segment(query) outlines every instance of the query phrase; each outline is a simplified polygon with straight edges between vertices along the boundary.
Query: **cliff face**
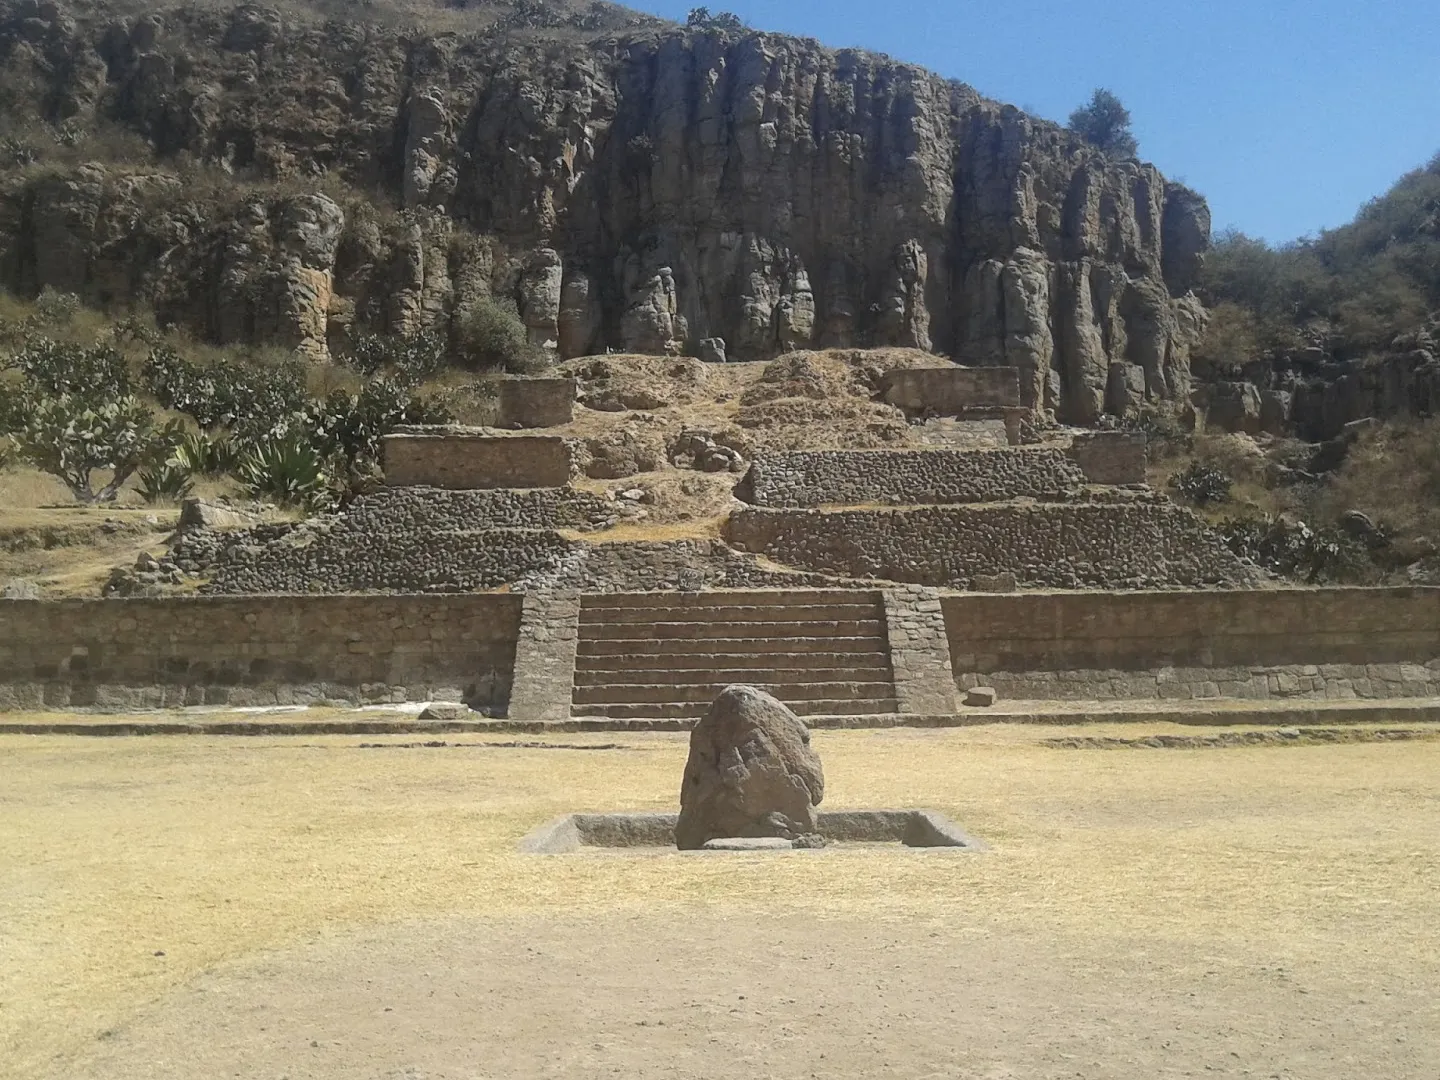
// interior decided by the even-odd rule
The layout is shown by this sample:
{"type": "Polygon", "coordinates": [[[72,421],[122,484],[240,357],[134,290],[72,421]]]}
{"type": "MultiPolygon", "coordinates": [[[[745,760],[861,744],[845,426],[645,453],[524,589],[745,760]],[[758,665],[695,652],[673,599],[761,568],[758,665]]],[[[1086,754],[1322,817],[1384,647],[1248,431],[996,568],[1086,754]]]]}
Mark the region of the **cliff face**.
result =
{"type": "Polygon", "coordinates": [[[1204,201],[1144,164],[1109,162],[1067,133],[911,66],[776,35],[644,29],[587,40],[438,34],[302,19],[257,6],[122,16],[99,5],[71,12],[52,2],[0,2],[0,100],[5,112],[85,133],[65,164],[6,168],[0,183],[0,279],[21,291],[52,285],[110,305],[137,300],[219,342],[280,342],[319,356],[354,327],[401,332],[452,319],[486,291],[514,296],[533,338],[569,356],[613,348],[660,352],[723,336],[732,359],[762,359],[805,346],[896,345],[933,349],[969,363],[1018,365],[1026,401],[1081,424],[1143,401],[1187,401],[1190,350],[1204,328],[1204,310],[1189,293],[1210,229],[1204,201]],[[148,143],[145,160],[122,165],[85,154],[121,131],[148,143]]]}

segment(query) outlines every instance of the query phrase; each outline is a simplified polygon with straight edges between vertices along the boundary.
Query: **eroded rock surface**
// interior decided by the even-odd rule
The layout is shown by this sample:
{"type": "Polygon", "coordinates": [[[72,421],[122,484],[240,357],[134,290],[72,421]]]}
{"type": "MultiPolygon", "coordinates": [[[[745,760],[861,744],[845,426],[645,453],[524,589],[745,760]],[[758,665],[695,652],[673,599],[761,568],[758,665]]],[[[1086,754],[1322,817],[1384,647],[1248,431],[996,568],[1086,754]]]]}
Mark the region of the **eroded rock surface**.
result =
{"type": "Polygon", "coordinates": [[[681,810],[676,829],[676,845],[683,850],[700,849],[711,839],[733,837],[777,837],[791,840],[817,833],[816,808],[824,796],[824,779],[820,759],[811,746],[808,729],[789,708],[768,693],[744,684],[725,688],[693,731],[681,791],[681,810]]]}
{"type": "Polygon", "coordinates": [[[905,346],[1021,369],[1023,402],[1079,424],[1155,401],[1187,402],[1190,352],[1204,326],[1204,311],[1189,293],[1210,229],[1205,201],[1143,163],[1111,161],[1062,128],[984,99],[968,87],[885,57],[762,32],[666,27],[615,11],[559,41],[519,32],[404,30],[381,16],[326,20],[323,8],[186,5],[140,15],[104,5],[0,0],[0,89],[20,120],[145,142],[151,152],[119,165],[91,135],[54,168],[0,171],[0,283],[28,292],[49,284],[115,307],[140,302],[216,341],[282,344],[318,357],[353,329],[399,333],[452,324],[486,292],[517,304],[533,340],[568,357],[608,348],[664,354],[723,337],[729,360],[765,360],[800,348],[905,346]]]}

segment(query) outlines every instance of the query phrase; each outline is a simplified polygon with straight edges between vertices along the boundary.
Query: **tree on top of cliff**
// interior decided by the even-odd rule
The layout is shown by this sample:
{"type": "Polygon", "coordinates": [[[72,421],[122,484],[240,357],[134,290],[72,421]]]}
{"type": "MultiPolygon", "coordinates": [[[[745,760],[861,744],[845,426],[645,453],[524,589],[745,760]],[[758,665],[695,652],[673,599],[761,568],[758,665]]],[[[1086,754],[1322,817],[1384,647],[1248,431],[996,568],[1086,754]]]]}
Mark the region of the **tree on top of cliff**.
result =
{"type": "Polygon", "coordinates": [[[1067,127],[1111,158],[1124,160],[1138,155],[1138,145],[1131,129],[1131,115],[1117,96],[1109,90],[1097,88],[1088,103],[1072,112],[1067,127]]]}
{"type": "Polygon", "coordinates": [[[745,25],[740,17],[731,12],[725,11],[712,14],[709,8],[704,6],[691,9],[688,14],[687,26],[709,29],[738,30],[744,29],[745,25]]]}

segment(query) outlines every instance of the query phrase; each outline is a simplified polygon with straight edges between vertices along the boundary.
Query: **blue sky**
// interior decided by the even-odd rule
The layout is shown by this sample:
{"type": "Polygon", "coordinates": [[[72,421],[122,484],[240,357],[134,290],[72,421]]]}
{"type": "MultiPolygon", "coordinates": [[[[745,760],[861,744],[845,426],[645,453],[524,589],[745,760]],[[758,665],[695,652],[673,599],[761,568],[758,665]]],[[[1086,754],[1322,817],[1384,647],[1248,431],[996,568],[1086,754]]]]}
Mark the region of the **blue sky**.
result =
{"type": "MultiPolygon", "coordinates": [[[[1087,4],[1008,0],[982,4],[964,0],[717,0],[710,9],[733,11],[757,28],[815,37],[830,46],[871,48],[967,82],[983,94],[1061,122],[1100,85],[1116,92],[1131,111],[1142,157],[1208,196],[1217,230],[1230,226],[1277,243],[1347,222],[1362,203],[1440,151],[1440,0],[1249,0],[1096,0],[1087,4]]],[[[683,22],[693,0],[628,0],[631,6],[683,22]]]]}

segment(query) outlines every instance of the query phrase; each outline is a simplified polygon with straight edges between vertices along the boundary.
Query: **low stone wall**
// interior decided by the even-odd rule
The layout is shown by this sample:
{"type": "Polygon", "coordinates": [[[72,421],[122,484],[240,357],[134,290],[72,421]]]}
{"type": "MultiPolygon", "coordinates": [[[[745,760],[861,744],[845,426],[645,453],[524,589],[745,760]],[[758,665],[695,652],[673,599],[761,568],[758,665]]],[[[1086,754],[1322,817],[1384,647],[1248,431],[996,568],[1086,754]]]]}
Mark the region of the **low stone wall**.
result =
{"type": "Polygon", "coordinates": [[[1143,433],[1119,432],[1095,432],[1078,434],[1074,437],[1069,455],[1082,471],[1088,483],[1105,485],[1129,485],[1146,483],[1146,439],[1143,433]]]}
{"type": "Polygon", "coordinates": [[[616,505],[593,495],[564,488],[456,491],[423,487],[386,488],[356,500],[340,515],[287,526],[266,525],[242,531],[184,531],[173,547],[173,557],[182,571],[209,578],[204,591],[225,594],[394,591],[460,591],[492,589],[558,566],[571,544],[554,529],[592,530],[616,522],[616,505]]]}
{"type": "Polygon", "coordinates": [[[1078,588],[1165,588],[1247,584],[1258,579],[1258,573],[1239,560],[1195,514],[1162,500],[1138,500],[1108,504],[1033,504],[838,511],[747,509],[731,514],[725,536],[737,548],[759,554],[796,569],[941,587],[968,588],[976,577],[1010,574],[1023,587],[1078,588]]]}
{"type": "Polygon", "coordinates": [[[767,453],[755,460],[740,495],[758,506],[781,508],[874,504],[917,505],[991,502],[1020,497],[1055,499],[1077,492],[1086,480],[1081,468],[1060,449],[1039,448],[994,450],[826,451],[767,453]]]}
{"type": "Polygon", "coordinates": [[[203,590],[208,594],[397,592],[464,592],[494,589],[536,575],[559,570],[573,543],[550,529],[477,529],[473,530],[364,532],[301,530],[263,544],[232,542],[204,572],[210,576],[203,590]]]}
{"type": "Polygon", "coordinates": [[[383,489],[357,499],[347,507],[340,526],[352,532],[370,535],[377,531],[517,528],[592,530],[617,523],[617,505],[596,495],[566,487],[521,489],[455,490],[415,486],[383,489]]]}
{"type": "Polygon", "coordinates": [[[904,368],[892,370],[885,377],[883,396],[886,402],[910,412],[921,412],[945,416],[955,416],[975,408],[1016,407],[1021,404],[1018,369],[1011,367],[964,367],[953,365],[931,368],[904,368]]]}
{"type": "Polygon", "coordinates": [[[573,473],[573,449],[568,440],[554,436],[495,435],[454,431],[434,434],[400,433],[383,436],[382,451],[386,482],[392,486],[422,485],[450,489],[533,488],[562,487],[568,483],[573,473]]]}
{"type": "Polygon", "coordinates": [[[520,596],[441,596],[371,596],[191,598],[42,601],[0,600],[0,709],[91,707],[129,709],[208,704],[247,705],[462,699],[477,707],[502,708],[508,698],[521,610],[520,596]]]}
{"type": "Polygon", "coordinates": [[[498,421],[501,426],[527,428],[540,428],[564,425],[572,422],[576,392],[576,381],[572,378],[513,377],[498,380],[498,421]]]}
{"type": "Polygon", "coordinates": [[[1335,588],[1165,593],[1047,593],[946,596],[942,601],[953,671],[960,689],[989,684],[1008,698],[1091,700],[1143,698],[1347,699],[1440,695],[1440,588],[1335,588]]]}

